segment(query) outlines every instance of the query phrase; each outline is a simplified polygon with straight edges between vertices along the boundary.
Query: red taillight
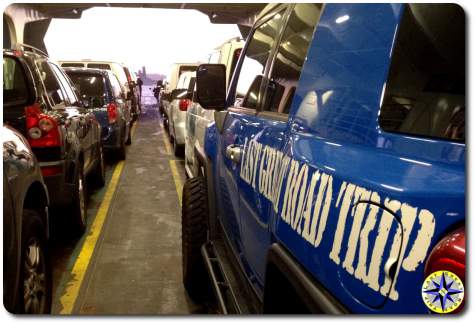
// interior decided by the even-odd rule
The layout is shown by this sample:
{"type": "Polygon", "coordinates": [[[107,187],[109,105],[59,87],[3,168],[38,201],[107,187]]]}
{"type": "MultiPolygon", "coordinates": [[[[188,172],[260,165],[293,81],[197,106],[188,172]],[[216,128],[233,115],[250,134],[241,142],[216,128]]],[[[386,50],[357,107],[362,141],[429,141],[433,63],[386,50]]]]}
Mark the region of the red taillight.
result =
{"type": "MultiPolygon", "coordinates": [[[[458,276],[465,286],[465,270],[466,258],[465,235],[465,226],[463,226],[450,233],[437,243],[431,252],[427,260],[424,271],[426,277],[434,272],[443,270],[451,272],[458,276]]],[[[464,303],[462,301],[462,305],[455,310],[456,313],[463,309],[464,303]]]]}
{"type": "Polygon", "coordinates": [[[49,167],[42,167],[41,170],[43,176],[46,177],[56,175],[62,173],[63,169],[61,166],[51,166],[49,167]]]}
{"type": "Polygon", "coordinates": [[[109,103],[107,106],[108,120],[110,124],[115,123],[117,120],[117,107],[115,103],[109,103]]]}
{"type": "Polygon", "coordinates": [[[191,100],[189,99],[180,99],[179,104],[179,109],[182,111],[187,111],[191,102],[191,100]]]}
{"type": "Polygon", "coordinates": [[[61,138],[59,128],[56,120],[50,116],[42,113],[37,105],[25,107],[26,123],[26,128],[29,142],[32,147],[48,147],[61,146],[61,138]]]}

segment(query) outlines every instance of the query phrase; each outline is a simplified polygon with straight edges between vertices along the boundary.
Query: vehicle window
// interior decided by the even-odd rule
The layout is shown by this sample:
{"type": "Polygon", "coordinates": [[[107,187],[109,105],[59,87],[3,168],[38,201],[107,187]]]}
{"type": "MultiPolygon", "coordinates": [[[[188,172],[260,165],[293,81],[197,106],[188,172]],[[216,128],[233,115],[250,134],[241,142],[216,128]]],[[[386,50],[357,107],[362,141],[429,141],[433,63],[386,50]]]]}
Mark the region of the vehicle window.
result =
{"type": "Polygon", "coordinates": [[[180,76],[185,72],[195,72],[197,70],[197,66],[191,66],[185,65],[181,65],[179,68],[179,72],[178,77],[180,76]]]}
{"type": "Polygon", "coordinates": [[[186,83],[187,76],[186,74],[182,74],[179,79],[177,83],[177,84],[176,88],[178,89],[182,89],[184,88],[184,84],[186,83]]]}
{"type": "Polygon", "coordinates": [[[460,141],[465,141],[465,21],[463,9],[458,6],[449,4],[437,5],[437,9],[433,10],[435,6],[429,6],[425,4],[407,5],[400,27],[393,52],[391,65],[379,118],[379,122],[382,129],[389,132],[395,132],[460,141]]]}
{"type": "Polygon", "coordinates": [[[25,77],[23,70],[20,65],[15,59],[8,57],[3,57],[3,85],[4,105],[9,106],[18,105],[26,102],[28,98],[28,92],[27,85],[25,77]]]}
{"type": "Polygon", "coordinates": [[[94,68],[106,70],[111,70],[111,68],[109,64],[97,63],[88,63],[88,68],[94,68]]]}
{"type": "Polygon", "coordinates": [[[219,63],[219,59],[221,54],[221,51],[215,50],[217,51],[214,51],[210,54],[209,55],[208,63],[212,64],[216,64],[219,63]]]}
{"type": "Polygon", "coordinates": [[[239,49],[235,49],[232,57],[230,73],[229,78],[230,79],[233,74],[235,69],[240,55],[242,51],[242,48],[237,48],[239,49]]]}
{"type": "Polygon", "coordinates": [[[126,75],[126,77],[129,82],[132,81],[132,78],[127,67],[123,67],[123,69],[126,75]]]}
{"type": "Polygon", "coordinates": [[[294,7],[284,32],[274,60],[272,69],[267,86],[263,110],[288,114],[293,97],[302,69],[307,53],[321,10],[322,5],[313,3],[299,3],[294,7]]]}
{"type": "Polygon", "coordinates": [[[194,74],[187,73],[181,75],[177,84],[177,89],[187,89],[189,86],[191,80],[194,76],[194,74]]]}
{"type": "Polygon", "coordinates": [[[70,104],[74,104],[78,102],[78,99],[73,89],[71,84],[68,79],[68,78],[60,68],[54,64],[49,64],[51,65],[53,70],[56,74],[62,86],[64,92],[69,101],[70,104]]]}
{"type": "Polygon", "coordinates": [[[191,76],[189,83],[187,87],[189,93],[192,93],[194,90],[196,82],[196,78],[194,75],[192,78],[191,76]]]}
{"type": "Polygon", "coordinates": [[[68,103],[63,91],[58,80],[51,67],[47,61],[41,60],[42,61],[37,61],[37,65],[41,80],[42,80],[44,85],[46,94],[51,104],[53,109],[60,108],[64,108],[68,103]]]}
{"type": "Polygon", "coordinates": [[[113,94],[114,98],[120,98],[122,90],[119,82],[117,78],[114,74],[110,74],[109,77],[109,79],[111,83],[113,94]]]}
{"type": "Polygon", "coordinates": [[[84,64],[82,63],[62,63],[61,66],[64,67],[84,67],[84,64]]]}
{"type": "Polygon", "coordinates": [[[79,73],[69,72],[68,74],[74,85],[80,94],[81,100],[85,100],[88,102],[88,106],[97,107],[101,107],[105,98],[107,94],[104,83],[104,78],[99,74],[93,74],[79,73]]]}
{"type": "Polygon", "coordinates": [[[236,96],[234,106],[238,107],[240,106],[253,109],[257,109],[259,95],[266,64],[273,46],[276,40],[281,24],[283,11],[274,16],[266,22],[260,25],[255,31],[245,53],[245,57],[240,70],[236,90],[236,96]]]}

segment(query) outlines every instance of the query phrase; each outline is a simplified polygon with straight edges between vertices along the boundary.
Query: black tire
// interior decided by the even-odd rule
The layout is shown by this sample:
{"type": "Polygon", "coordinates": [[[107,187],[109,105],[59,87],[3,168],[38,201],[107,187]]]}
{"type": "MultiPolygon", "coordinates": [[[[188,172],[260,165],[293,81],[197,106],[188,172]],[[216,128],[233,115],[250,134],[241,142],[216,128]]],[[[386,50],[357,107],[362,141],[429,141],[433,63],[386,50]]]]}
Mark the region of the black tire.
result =
{"type": "Polygon", "coordinates": [[[75,180],[73,196],[73,200],[70,208],[72,230],[75,235],[80,236],[84,233],[87,226],[87,202],[86,204],[87,196],[86,184],[83,167],[82,163],[79,163],[78,168],[77,175],[75,180]]]}
{"type": "Polygon", "coordinates": [[[132,144],[131,131],[132,127],[132,123],[130,123],[128,133],[127,141],[125,143],[126,145],[130,145],[132,144]]]}
{"type": "Polygon", "coordinates": [[[105,164],[104,155],[103,151],[102,144],[99,144],[97,150],[98,150],[97,154],[99,159],[96,163],[96,166],[94,172],[93,170],[92,178],[94,185],[98,188],[102,188],[105,184],[105,164]]]}
{"type": "MultiPolygon", "coordinates": [[[[118,160],[125,160],[126,158],[126,151],[125,136],[124,138],[121,142],[121,146],[116,150],[116,156],[118,160]]],[[[125,128],[123,131],[125,132],[125,128]]]]}
{"type": "Polygon", "coordinates": [[[23,211],[20,276],[18,291],[19,296],[18,301],[18,313],[37,314],[49,314],[51,310],[52,296],[52,273],[45,225],[36,211],[26,209],[23,211]]]}
{"type": "Polygon", "coordinates": [[[200,249],[207,240],[207,218],[208,212],[207,191],[204,177],[196,177],[187,180],[183,188],[182,221],[182,261],[183,283],[188,294],[195,302],[202,302],[206,297],[210,289],[210,281],[200,249]]]}

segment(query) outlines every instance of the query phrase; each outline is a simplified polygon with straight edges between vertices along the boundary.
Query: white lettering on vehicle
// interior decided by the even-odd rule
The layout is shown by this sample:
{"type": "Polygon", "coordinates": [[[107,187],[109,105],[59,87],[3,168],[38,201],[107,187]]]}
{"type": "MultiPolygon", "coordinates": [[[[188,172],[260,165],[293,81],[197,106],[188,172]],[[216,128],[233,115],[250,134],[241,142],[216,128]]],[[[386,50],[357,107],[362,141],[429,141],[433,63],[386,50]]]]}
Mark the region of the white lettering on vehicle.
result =
{"type": "Polygon", "coordinates": [[[313,170],[306,164],[293,159],[282,152],[246,137],[241,161],[240,178],[272,203],[274,212],[298,235],[317,249],[324,239],[331,240],[332,244],[329,259],[372,289],[393,300],[399,299],[396,284],[400,270],[415,271],[425,259],[435,228],[435,220],[433,214],[425,209],[420,210],[408,204],[387,197],[382,201],[379,193],[346,181],[341,183],[336,199],[333,198],[333,176],[318,170],[313,170]],[[339,211],[335,229],[325,237],[325,232],[331,207],[339,211]],[[397,260],[394,277],[381,276],[384,266],[383,257],[387,260],[397,260]]]}

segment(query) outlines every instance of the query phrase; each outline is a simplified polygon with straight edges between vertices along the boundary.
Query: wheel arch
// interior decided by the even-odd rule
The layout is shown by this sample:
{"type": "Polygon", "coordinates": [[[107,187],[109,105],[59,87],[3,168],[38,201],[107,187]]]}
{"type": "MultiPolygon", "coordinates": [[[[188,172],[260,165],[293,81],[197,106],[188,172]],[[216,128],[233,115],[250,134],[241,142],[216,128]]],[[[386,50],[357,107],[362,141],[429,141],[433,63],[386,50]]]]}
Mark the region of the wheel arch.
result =
{"type": "Polygon", "coordinates": [[[200,172],[205,173],[201,175],[205,178],[207,187],[208,203],[208,220],[210,235],[210,239],[216,238],[218,231],[218,226],[216,210],[216,198],[213,177],[212,161],[207,157],[205,152],[203,148],[199,146],[195,145],[194,149],[198,164],[200,172]]]}
{"type": "Polygon", "coordinates": [[[44,185],[40,181],[36,181],[31,184],[26,192],[25,197],[23,203],[23,209],[30,209],[35,211],[39,214],[47,232],[46,233],[47,238],[49,238],[49,230],[50,226],[49,213],[48,206],[49,208],[49,199],[48,195],[47,190],[44,185]]]}

